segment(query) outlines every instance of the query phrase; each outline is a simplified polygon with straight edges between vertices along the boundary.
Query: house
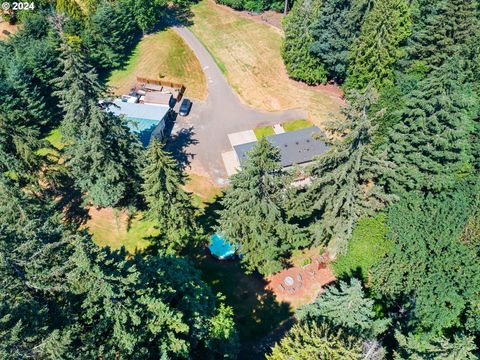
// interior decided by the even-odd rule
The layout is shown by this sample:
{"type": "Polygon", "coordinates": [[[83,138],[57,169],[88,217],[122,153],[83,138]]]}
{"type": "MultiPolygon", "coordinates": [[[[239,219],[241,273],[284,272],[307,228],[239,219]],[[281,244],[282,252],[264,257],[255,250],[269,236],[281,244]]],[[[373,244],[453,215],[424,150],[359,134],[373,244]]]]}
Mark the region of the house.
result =
{"type": "Polygon", "coordinates": [[[174,106],[174,102],[173,95],[170,93],[151,91],[145,94],[145,95],[140,97],[140,102],[144,104],[150,105],[161,106],[167,106],[172,107],[174,106]]]}
{"type": "Polygon", "coordinates": [[[167,120],[171,112],[171,107],[168,105],[156,105],[135,103],[126,101],[122,101],[122,99],[114,99],[113,104],[108,107],[108,111],[109,111],[118,116],[125,116],[129,121],[129,126],[131,130],[139,135],[141,141],[144,146],[147,146],[153,136],[161,140],[164,138],[165,134],[164,132],[167,120]]]}
{"type": "MultiPolygon", "coordinates": [[[[278,148],[281,156],[281,164],[284,169],[288,169],[298,165],[303,166],[307,165],[313,161],[318,156],[324,153],[329,148],[325,143],[313,137],[313,134],[320,133],[320,128],[313,126],[308,128],[287,132],[266,137],[271,144],[278,148]]],[[[256,141],[233,146],[234,153],[240,166],[244,163],[248,156],[248,153],[256,143],[256,141]]]]}

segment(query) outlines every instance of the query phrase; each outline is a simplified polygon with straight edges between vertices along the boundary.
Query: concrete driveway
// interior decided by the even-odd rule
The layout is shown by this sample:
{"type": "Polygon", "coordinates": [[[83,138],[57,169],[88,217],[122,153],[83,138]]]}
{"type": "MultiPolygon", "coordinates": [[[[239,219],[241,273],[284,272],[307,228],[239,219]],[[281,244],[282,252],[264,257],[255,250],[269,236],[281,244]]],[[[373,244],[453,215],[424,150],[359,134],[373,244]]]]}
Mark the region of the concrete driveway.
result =
{"type": "Polygon", "coordinates": [[[208,87],[208,96],[205,102],[194,101],[191,112],[187,117],[177,117],[172,131],[172,136],[169,142],[170,148],[182,157],[186,168],[202,176],[206,176],[219,185],[223,185],[227,182],[228,178],[222,159],[222,153],[232,150],[227,134],[253,129],[257,127],[276,124],[286,121],[295,119],[306,118],[305,111],[298,109],[281,112],[264,112],[253,109],[241,103],[238,97],[227,82],[222,73],[209,53],[191,31],[183,27],[175,27],[174,30],[180,35],[193,51],[197,57],[204,71],[208,87]]]}

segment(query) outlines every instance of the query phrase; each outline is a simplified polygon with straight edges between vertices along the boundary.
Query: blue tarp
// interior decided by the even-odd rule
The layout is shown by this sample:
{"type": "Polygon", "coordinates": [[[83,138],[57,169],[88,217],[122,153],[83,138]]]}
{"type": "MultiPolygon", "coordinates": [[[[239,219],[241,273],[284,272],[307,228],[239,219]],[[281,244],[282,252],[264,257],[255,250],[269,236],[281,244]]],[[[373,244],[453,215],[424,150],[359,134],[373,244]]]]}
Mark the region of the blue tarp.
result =
{"type": "Polygon", "coordinates": [[[216,233],[211,236],[210,240],[209,249],[212,254],[216,257],[220,259],[224,259],[229,258],[234,255],[238,248],[238,246],[231,244],[224,239],[218,234],[216,233]]]}

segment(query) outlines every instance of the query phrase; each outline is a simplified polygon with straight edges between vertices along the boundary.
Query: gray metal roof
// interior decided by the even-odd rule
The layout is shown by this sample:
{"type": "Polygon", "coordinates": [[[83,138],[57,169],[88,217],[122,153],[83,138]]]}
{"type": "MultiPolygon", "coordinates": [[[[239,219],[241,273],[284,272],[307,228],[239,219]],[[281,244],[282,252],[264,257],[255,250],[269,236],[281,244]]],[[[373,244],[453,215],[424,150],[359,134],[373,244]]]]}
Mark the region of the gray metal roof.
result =
{"type": "MultiPolygon", "coordinates": [[[[279,149],[281,157],[281,165],[284,167],[288,167],[296,164],[300,165],[312,161],[316,156],[320,155],[326,151],[328,147],[325,143],[312,137],[313,133],[319,133],[320,129],[315,126],[295,131],[288,132],[267,137],[267,140],[273,145],[279,149]]],[[[247,152],[251,150],[256,143],[256,142],[247,143],[238,145],[233,147],[241,163],[243,163],[247,157],[247,152]]]]}
{"type": "Polygon", "coordinates": [[[117,106],[111,106],[107,109],[116,115],[124,115],[128,118],[138,119],[155,120],[160,122],[170,110],[169,106],[132,103],[123,102],[119,99],[116,99],[112,102],[117,106]]]}

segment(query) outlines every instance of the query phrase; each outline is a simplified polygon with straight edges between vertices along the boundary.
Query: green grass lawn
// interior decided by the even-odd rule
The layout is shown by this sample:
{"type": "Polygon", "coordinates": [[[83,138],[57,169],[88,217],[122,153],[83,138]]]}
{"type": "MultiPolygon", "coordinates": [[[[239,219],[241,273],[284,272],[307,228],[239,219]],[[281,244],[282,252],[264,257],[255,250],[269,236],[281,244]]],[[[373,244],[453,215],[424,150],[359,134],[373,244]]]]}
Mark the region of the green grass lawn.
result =
{"type": "Polygon", "coordinates": [[[300,120],[295,120],[286,122],[282,124],[282,126],[286,132],[299,130],[304,128],[308,128],[314,125],[309,121],[304,119],[298,119],[300,120]]]}
{"type": "Polygon", "coordinates": [[[257,128],[253,130],[258,140],[262,139],[263,137],[270,136],[275,134],[272,126],[267,126],[265,127],[257,128]]]}
{"type": "Polygon", "coordinates": [[[95,212],[87,224],[88,230],[92,235],[94,242],[100,246],[108,246],[113,249],[117,249],[124,246],[128,252],[133,254],[146,248],[150,243],[150,238],[158,235],[159,233],[155,226],[154,222],[143,219],[141,214],[137,215],[132,221],[127,230],[127,222],[124,216],[115,216],[113,211],[95,212]]]}

